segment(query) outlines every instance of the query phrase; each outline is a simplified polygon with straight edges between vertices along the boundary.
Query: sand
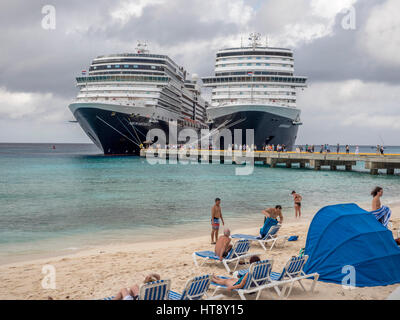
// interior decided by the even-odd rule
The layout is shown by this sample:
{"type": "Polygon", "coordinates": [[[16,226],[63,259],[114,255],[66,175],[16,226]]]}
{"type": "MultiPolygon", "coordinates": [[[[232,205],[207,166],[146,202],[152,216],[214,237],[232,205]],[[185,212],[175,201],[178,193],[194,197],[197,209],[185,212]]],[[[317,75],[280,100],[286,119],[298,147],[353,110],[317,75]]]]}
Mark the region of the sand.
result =
{"type": "MultiPolygon", "coordinates": [[[[212,273],[219,275],[228,275],[222,264],[210,263],[198,268],[194,266],[192,258],[193,251],[212,250],[208,233],[205,229],[205,235],[200,237],[190,237],[185,239],[115,245],[83,251],[72,255],[22,262],[0,266],[0,299],[98,299],[116,294],[120,288],[142,282],[146,274],[153,272],[159,273],[163,279],[172,279],[172,290],[181,292],[187,280],[197,275],[212,273]],[[56,273],[56,289],[42,288],[42,281],[45,276],[41,269],[46,265],[54,266],[56,273]]],[[[289,299],[334,299],[343,300],[384,299],[400,285],[385,286],[370,288],[343,289],[341,285],[318,282],[314,293],[305,292],[296,284],[289,299]]],[[[311,219],[303,218],[297,221],[291,220],[285,223],[280,231],[280,235],[299,235],[299,240],[295,242],[285,242],[284,248],[280,242],[272,251],[264,251],[258,244],[254,244],[250,251],[256,253],[261,253],[261,258],[274,259],[274,271],[280,271],[286,262],[291,256],[296,255],[305,244],[308,229],[311,219]]],[[[392,208],[393,230],[396,236],[400,225],[400,207],[392,208]]],[[[232,233],[256,234],[259,229],[255,226],[233,229],[232,233]]],[[[259,299],[278,299],[277,295],[272,291],[265,290],[259,299]]],[[[234,294],[225,299],[239,299],[238,295],[234,294]]],[[[305,280],[306,287],[311,285],[311,281],[305,280]]]]}

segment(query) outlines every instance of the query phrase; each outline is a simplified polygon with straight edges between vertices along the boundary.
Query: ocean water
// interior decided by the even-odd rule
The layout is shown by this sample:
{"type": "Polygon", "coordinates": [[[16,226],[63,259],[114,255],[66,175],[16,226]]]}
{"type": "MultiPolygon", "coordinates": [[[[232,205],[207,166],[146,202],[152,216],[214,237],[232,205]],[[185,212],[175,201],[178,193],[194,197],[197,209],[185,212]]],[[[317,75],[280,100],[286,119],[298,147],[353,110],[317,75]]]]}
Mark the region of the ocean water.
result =
{"type": "MultiPolygon", "coordinates": [[[[357,163],[356,172],[322,170],[318,172],[308,169],[269,168],[260,164],[255,166],[253,174],[246,176],[235,176],[235,166],[227,164],[199,164],[187,165],[179,164],[151,165],[144,159],[137,157],[113,157],[101,155],[95,145],[57,144],[54,150],[50,144],[0,144],[0,264],[9,263],[32,257],[69,253],[80,249],[96,247],[106,244],[147,240],[156,240],[208,232],[211,207],[216,197],[221,197],[223,214],[226,222],[244,225],[248,222],[262,222],[260,211],[266,207],[282,204],[286,218],[294,216],[290,191],[295,190],[303,195],[303,209],[309,216],[325,205],[352,202],[368,208],[371,200],[370,190],[377,185],[384,187],[384,201],[388,204],[399,201],[400,179],[399,172],[394,176],[381,175],[372,177],[363,168],[363,163],[357,163]]],[[[386,147],[386,153],[400,153],[400,147],[386,147]]],[[[360,147],[360,152],[375,152],[374,147],[360,147]]]]}

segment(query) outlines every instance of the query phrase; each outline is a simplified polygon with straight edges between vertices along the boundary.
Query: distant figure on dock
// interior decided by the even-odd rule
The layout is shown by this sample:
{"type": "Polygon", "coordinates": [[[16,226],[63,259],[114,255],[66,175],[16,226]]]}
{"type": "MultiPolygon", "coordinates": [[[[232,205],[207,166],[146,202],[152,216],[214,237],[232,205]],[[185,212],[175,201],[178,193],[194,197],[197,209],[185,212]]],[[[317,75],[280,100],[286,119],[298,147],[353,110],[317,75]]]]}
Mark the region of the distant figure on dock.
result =
{"type": "Polygon", "coordinates": [[[336,149],[336,153],[339,154],[340,152],[340,145],[338,142],[336,149]]]}
{"type": "Polygon", "coordinates": [[[378,186],[374,188],[374,190],[370,193],[373,197],[372,204],[372,209],[371,213],[374,214],[377,219],[383,226],[387,227],[388,224],[390,219],[391,213],[391,212],[390,208],[386,206],[382,206],[381,203],[380,198],[382,197],[383,193],[383,188],[382,188],[378,186]]]}
{"type": "Polygon", "coordinates": [[[262,228],[260,230],[260,237],[263,238],[268,232],[271,227],[277,224],[282,224],[283,220],[282,209],[281,205],[278,205],[274,207],[276,208],[268,208],[262,211],[262,213],[265,217],[264,224],[262,228]],[[279,216],[279,220],[278,222],[278,218],[279,216]]]}
{"type": "Polygon", "coordinates": [[[346,145],[346,154],[349,154],[350,150],[350,149],[349,145],[346,145]]]}
{"type": "Polygon", "coordinates": [[[224,235],[219,237],[217,241],[216,240],[215,250],[215,254],[219,257],[221,261],[227,256],[229,252],[232,248],[230,234],[230,230],[227,228],[225,228],[224,231],[224,235]]]}
{"type": "Polygon", "coordinates": [[[221,219],[224,226],[224,221],[222,215],[220,204],[221,203],[221,199],[216,197],[215,201],[215,205],[212,207],[211,218],[212,229],[211,234],[211,244],[216,244],[218,238],[218,234],[220,223],[220,219],[221,219]]]}
{"type": "Polygon", "coordinates": [[[382,146],[381,145],[379,150],[381,155],[384,155],[384,147],[382,146]]]}
{"type": "Polygon", "coordinates": [[[300,194],[296,193],[296,191],[292,191],[292,195],[294,200],[295,216],[296,218],[299,217],[300,219],[301,215],[301,204],[302,198],[300,194]]]}
{"type": "Polygon", "coordinates": [[[358,155],[359,153],[359,146],[357,145],[355,150],[355,154],[358,155]]]}

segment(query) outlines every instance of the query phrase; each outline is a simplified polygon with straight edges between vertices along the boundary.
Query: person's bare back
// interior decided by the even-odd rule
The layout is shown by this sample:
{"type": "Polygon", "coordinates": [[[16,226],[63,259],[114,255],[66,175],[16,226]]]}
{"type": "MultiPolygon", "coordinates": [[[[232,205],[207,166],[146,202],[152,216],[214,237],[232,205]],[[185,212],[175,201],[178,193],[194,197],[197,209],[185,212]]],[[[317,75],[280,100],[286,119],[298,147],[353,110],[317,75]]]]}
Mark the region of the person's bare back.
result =
{"type": "Polygon", "coordinates": [[[220,259],[221,261],[227,255],[230,250],[232,246],[230,244],[231,240],[230,237],[224,234],[224,235],[219,237],[216,243],[215,248],[215,253],[220,259]]]}
{"type": "Polygon", "coordinates": [[[262,212],[268,219],[268,217],[273,219],[278,220],[279,217],[279,222],[281,225],[283,221],[283,217],[282,212],[280,208],[269,208],[262,211],[262,212]]]}
{"type": "Polygon", "coordinates": [[[371,193],[372,197],[373,195],[372,206],[372,211],[375,211],[381,208],[382,205],[381,204],[380,198],[382,197],[383,193],[383,188],[379,187],[376,187],[371,193]]]}

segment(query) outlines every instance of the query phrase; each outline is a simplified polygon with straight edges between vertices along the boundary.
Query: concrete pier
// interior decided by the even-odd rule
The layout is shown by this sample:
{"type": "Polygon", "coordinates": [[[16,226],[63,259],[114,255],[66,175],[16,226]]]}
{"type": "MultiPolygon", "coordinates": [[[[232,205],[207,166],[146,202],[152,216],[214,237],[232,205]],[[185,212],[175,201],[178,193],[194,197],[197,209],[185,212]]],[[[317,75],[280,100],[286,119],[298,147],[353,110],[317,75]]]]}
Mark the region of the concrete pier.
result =
{"type": "Polygon", "coordinates": [[[322,167],[326,167],[335,172],[339,167],[343,167],[346,171],[351,171],[358,161],[365,162],[365,168],[369,170],[371,174],[376,175],[382,169],[386,170],[387,174],[392,175],[395,173],[395,169],[400,169],[400,154],[389,154],[385,155],[371,154],[321,153],[274,152],[260,151],[249,152],[243,151],[215,150],[198,150],[154,149],[142,149],[140,153],[141,157],[167,159],[174,159],[180,161],[197,161],[203,163],[226,163],[241,164],[247,161],[261,162],[265,165],[275,168],[279,164],[284,164],[287,168],[291,168],[295,165],[299,165],[302,169],[308,167],[320,171],[322,167]]]}

